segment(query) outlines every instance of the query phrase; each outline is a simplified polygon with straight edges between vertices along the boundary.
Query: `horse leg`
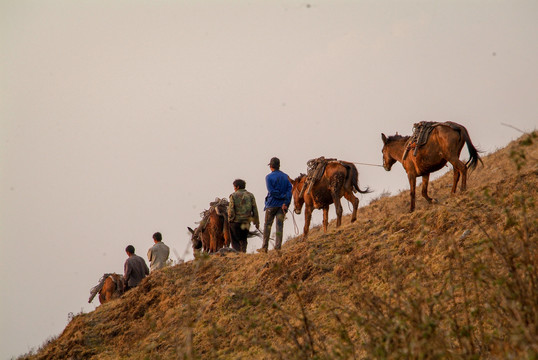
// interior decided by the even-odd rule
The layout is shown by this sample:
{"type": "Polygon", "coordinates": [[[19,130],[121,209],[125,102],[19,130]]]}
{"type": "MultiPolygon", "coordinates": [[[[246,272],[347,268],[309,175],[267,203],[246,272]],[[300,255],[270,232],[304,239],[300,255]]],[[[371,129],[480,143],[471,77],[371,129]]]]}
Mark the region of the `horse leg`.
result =
{"type": "Polygon", "coordinates": [[[217,235],[212,232],[211,231],[210,235],[209,252],[216,252],[217,248],[217,235]]]}
{"type": "Polygon", "coordinates": [[[408,178],[410,186],[410,212],[413,212],[415,209],[415,201],[416,181],[416,176],[414,175],[409,175],[408,173],[408,178]]]}
{"type": "Polygon", "coordinates": [[[106,278],[101,289],[99,293],[99,298],[100,304],[102,304],[111,300],[112,296],[112,289],[115,285],[113,281],[109,276],[108,278],[106,278]]]}
{"type": "Polygon", "coordinates": [[[346,192],[345,191],[344,196],[348,201],[352,203],[353,207],[352,215],[351,219],[351,223],[353,223],[357,218],[357,214],[359,202],[359,199],[351,192],[346,192]]]}
{"type": "Polygon", "coordinates": [[[453,171],[453,185],[451,191],[452,194],[455,194],[457,189],[457,185],[459,181],[460,176],[460,172],[458,169],[454,168],[453,171]]]}
{"type": "Polygon", "coordinates": [[[108,289],[107,293],[106,294],[106,300],[107,302],[111,300],[112,300],[112,296],[113,294],[111,289],[108,289]]]}
{"type": "Polygon", "coordinates": [[[335,199],[334,201],[337,218],[337,222],[336,227],[337,227],[341,226],[343,210],[343,208],[341,204],[340,198],[337,198],[335,195],[335,199]]]}
{"type": "Polygon", "coordinates": [[[462,192],[466,191],[467,172],[467,168],[465,164],[463,162],[459,161],[461,165],[460,166],[461,179],[462,183],[461,184],[461,190],[462,192]]]}
{"type": "Polygon", "coordinates": [[[229,223],[227,220],[224,220],[223,232],[224,242],[224,246],[229,247],[231,242],[230,224],[229,223]]]}
{"type": "Polygon", "coordinates": [[[336,213],[337,217],[337,222],[336,226],[338,227],[341,225],[343,209],[340,200],[341,196],[340,194],[341,190],[344,185],[345,178],[343,174],[336,173],[331,179],[330,184],[330,190],[332,199],[335,206],[336,213]]]}
{"type": "Polygon", "coordinates": [[[209,252],[209,234],[204,231],[200,232],[200,238],[202,242],[202,252],[206,252],[205,253],[209,252]]]}
{"type": "Polygon", "coordinates": [[[423,176],[422,177],[422,183],[421,190],[422,196],[429,202],[427,203],[432,203],[433,199],[428,196],[428,191],[429,177],[430,175],[428,174],[423,176]]]}
{"type": "Polygon", "coordinates": [[[457,184],[461,173],[461,190],[462,192],[466,190],[467,170],[467,168],[465,164],[457,158],[455,159],[448,160],[452,165],[454,169],[454,180],[452,190],[452,194],[455,194],[457,189],[457,184]]]}
{"type": "Polygon", "coordinates": [[[313,209],[309,206],[305,206],[305,223],[303,232],[303,236],[306,241],[308,235],[312,214],[313,209]]]}
{"type": "Polygon", "coordinates": [[[325,206],[323,209],[323,225],[324,233],[328,232],[327,231],[328,226],[328,222],[329,206],[325,206]]]}

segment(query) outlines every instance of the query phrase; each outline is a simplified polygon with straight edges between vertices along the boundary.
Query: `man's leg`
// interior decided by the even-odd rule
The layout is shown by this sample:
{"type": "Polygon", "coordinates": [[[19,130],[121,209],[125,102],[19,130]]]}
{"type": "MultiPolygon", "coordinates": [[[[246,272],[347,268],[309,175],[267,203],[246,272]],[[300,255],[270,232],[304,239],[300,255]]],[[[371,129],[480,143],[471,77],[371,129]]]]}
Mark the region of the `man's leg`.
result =
{"type": "Polygon", "coordinates": [[[285,215],[284,211],[280,208],[278,208],[278,210],[276,214],[276,232],[275,245],[275,249],[280,250],[281,248],[283,236],[283,227],[285,215]]]}
{"type": "Polygon", "coordinates": [[[242,223],[241,226],[240,236],[239,240],[240,246],[240,252],[246,253],[248,241],[248,237],[250,225],[250,223],[242,223]]]}
{"type": "Polygon", "coordinates": [[[240,235],[241,229],[241,223],[232,222],[231,224],[230,222],[231,245],[233,249],[237,251],[241,251],[240,235]]]}
{"type": "Polygon", "coordinates": [[[265,214],[264,232],[262,249],[268,250],[269,239],[272,225],[276,214],[276,210],[278,210],[278,208],[267,208],[265,214]]]}

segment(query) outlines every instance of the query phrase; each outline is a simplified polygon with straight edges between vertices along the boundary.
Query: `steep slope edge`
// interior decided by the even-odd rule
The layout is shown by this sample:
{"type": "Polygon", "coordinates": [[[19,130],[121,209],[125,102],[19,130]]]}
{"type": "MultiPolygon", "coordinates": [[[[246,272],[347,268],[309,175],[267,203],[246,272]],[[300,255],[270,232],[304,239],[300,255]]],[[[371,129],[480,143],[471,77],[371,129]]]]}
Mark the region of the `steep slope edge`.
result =
{"type": "Polygon", "coordinates": [[[535,133],[525,135],[505,148],[483,158],[484,165],[470,175],[467,193],[449,196],[453,175],[449,173],[430,184],[432,194],[440,203],[431,206],[419,198],[415,213],[407,213],[408,192],[381,198],[360,209],[358,221],[350,225],[348,216],[337,230],[331,222],[327,235],[314,228],[307,243],[300,237],[288,240],[280,253],[207,256],[154,273],[122,298],[101,306],[91,313],[76,315],[59,337],[44,345],[37,353],[25,355],[24,359],[151,359],[184,358],[285,359],[306,358],[332,359],[363,358],[409,358],[530,357],[538,355],[538,274],[537,209],[535,203],[538,181],[538,137],[535,133]]]}

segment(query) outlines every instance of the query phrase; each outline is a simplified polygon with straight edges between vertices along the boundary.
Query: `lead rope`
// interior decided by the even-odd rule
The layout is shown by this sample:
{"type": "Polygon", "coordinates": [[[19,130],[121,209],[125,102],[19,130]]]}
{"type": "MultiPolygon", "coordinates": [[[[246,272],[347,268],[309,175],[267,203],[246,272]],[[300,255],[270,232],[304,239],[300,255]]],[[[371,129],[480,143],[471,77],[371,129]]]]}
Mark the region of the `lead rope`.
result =
{"type": "Polygon", "coordinates": [[[290,213],[292,213],[292,219],[293,221],[295,234],[296,236],[299,235],[299,229],[296,222],[294,215],[294,211],[290,213]]]}
{"type": "Polygon", "coordinates": [[[362,165],[370,166],[383,167],[383,165],[374,164],[368,163],[356,162],[352,162],[353,164],[362,165]]]}

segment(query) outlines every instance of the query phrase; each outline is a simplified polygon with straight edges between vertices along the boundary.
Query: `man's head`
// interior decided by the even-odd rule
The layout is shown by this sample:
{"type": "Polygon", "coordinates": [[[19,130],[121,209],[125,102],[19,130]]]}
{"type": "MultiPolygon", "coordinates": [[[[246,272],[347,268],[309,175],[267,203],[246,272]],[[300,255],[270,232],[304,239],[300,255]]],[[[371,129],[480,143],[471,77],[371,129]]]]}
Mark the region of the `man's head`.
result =
{"type": "Polygon", "coordinates": [[[135,249],[133,245],[128,245],[125,250],[126,251],[128,255],[132,255],[135,254],[135,249]]]}
{"type": "Polygon", "coordinates": [[[162,234],[159,232],[157,232],[153,234],[153,240],[154,240],[158,242],[162,241],[162,234]]]}
{"type": "Polygon", "coordinates": [[[279,158],[275,157],[272,157],[268,165],[273,169],[275,170],[279,170],[280,166],[280,162],[279,158]]]}
{"type": "Polygon", "coordinates": [[[246,187],[246,182],[244,180],[240,179],[236,179],[233,183],[234,188],[239,189],[245,189],[246,187]]]}

